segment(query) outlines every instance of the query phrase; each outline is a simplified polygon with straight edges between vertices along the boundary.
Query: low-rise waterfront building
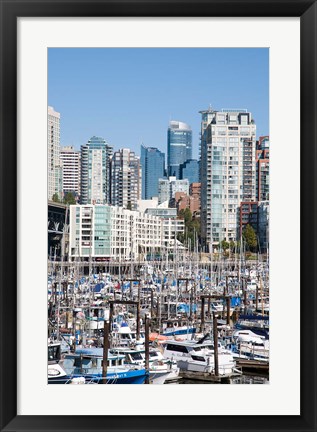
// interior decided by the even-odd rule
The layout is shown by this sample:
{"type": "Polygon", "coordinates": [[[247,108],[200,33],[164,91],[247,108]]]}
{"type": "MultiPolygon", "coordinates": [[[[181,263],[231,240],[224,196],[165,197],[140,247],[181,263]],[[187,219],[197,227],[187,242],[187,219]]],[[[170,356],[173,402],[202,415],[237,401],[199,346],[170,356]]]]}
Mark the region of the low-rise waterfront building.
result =
{"type": "Polygon", "coordinates": [[[87,261],[91,258],[105,258],[116,261],[136,260],[144,258],[147,254],[173,248],[175,244],[178,232],[184,232],[184,221],[176,217],[176,213],[171,214],[170,211],[176,211],[176,209],[157,209],[159,213],[155,214],[149,209],[145,213],[107,205],[88,205],[70,205],[69,256],[71,261],[78,259],[87,261]],[[169,215],[160,214],[160,212],[168,211],[169,215]]]}
{"type": "Polygon", "coordinates": [[[78,258],[85,260],[100,258],[106,258],[117,261],[120,260],[134,260],[143,259],[149,252],[160,251],[162,247],[173,247],[178,232],[184,230],[184,224],[183,220],[173,219],[168,219],[164,220],[160,217],[151,214],[128,210],[120,207],[105,205],[72,205],[70,208],[70,233],[69,237],[70,245],[70,260],[74,260],[78,258]]]}

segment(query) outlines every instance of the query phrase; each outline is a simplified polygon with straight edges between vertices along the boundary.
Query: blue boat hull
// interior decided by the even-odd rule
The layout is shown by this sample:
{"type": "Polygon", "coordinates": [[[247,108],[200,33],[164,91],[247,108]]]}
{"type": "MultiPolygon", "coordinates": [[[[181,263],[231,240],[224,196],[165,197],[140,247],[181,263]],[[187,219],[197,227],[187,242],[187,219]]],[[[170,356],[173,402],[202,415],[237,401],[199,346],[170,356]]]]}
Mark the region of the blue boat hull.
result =
{"type": "MultiPolygon", "coordinates": [[[[107,384],[142,384],[145,382],[146,374],[145,368],[140,370],[133,370],[125,372],[113,373],[107,373],[107,384]]],[[[52,378],[48,379],[48,384],[70,384],[72,378],[84,377],[87,383],[103,384],[102,374],[87,374],[83,375],[75,374],[71,376],[66,376],[59,378],[52,378]]]]}

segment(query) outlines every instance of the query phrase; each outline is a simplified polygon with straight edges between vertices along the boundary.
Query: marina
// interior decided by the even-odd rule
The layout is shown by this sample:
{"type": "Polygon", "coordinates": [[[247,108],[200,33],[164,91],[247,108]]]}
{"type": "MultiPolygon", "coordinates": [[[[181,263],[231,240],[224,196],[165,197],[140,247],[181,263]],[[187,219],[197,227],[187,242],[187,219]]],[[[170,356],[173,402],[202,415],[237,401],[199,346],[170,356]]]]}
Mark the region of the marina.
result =
{"type": "Polygon", "coordinates": [[[248,261],[239,256],[207,263],[200,260],[197,254],[187,253],[185,259],[177,262],[170,260],[117,263],[112,266],[108,263],[84,262],[60,262],[50,260],[48,282],[48,383],[53,384],[159,384],[223,383],[228,384],[269,382],[269,263],[260,256],[248,261]]]}

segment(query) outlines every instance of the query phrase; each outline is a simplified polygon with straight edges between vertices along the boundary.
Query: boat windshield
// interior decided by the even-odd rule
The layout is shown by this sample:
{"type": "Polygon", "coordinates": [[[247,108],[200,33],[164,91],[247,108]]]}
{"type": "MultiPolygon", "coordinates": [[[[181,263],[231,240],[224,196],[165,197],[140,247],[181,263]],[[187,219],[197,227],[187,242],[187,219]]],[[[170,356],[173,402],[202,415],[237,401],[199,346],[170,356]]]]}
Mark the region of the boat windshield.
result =
{"type": "Polygon", "coordinates": [[[132,360],[143,360],[141,353],[137,352],[129,354],[131,355],[132,360]]]}
{"type": "Polygon", "coordinates": [[[51,345],[53,346],[48,346],[48,361],[53,361],[60,360],[60,345],[51,345]]]}
{"type": "Polygon", "coordinates": [[[194,347],[193,350],[197,352],[198,351],[200,351],[204,349],[211,350],[213,350],[214,347],[211,345],[204,345],[202,346],[194,347]]]}
{"type": "Polygon", "coordinates": [[[195,356],[193,355],[191,356],[193,360],[203,362],[205,362],[205,358],[200,356],[195,356]]]}

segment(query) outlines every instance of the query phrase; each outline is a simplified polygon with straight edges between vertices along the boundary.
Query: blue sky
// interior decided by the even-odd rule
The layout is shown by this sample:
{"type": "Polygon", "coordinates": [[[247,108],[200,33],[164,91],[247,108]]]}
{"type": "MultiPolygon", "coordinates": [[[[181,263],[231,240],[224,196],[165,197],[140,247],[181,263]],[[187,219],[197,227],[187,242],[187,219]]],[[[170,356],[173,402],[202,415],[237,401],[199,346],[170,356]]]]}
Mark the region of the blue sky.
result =
{"type": "Polygon", "coordinates": [[[167,141],[167,129],[169,120],[179,120],[189,124],[193,131],[193,157],[198,158],[200,123],[200,110],[207,109],[210,105],[216,110],[224,108],[247,108],[252,114],[257,126],[257,137],[269,134],[269,50],[264,48],[234,48],[230,49],[212,48],[148,48],[106,48],[96,49],[50,48],[48,54],[48,103],[61,113],[61,146],[72,145],[79,149],[93,135],[101,136],[116,149],[128,147],[140,154],[140,145],[155,147],[166,153],[167,141]]]}

